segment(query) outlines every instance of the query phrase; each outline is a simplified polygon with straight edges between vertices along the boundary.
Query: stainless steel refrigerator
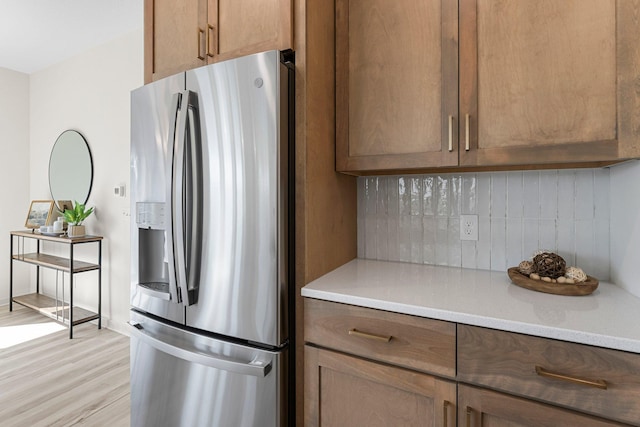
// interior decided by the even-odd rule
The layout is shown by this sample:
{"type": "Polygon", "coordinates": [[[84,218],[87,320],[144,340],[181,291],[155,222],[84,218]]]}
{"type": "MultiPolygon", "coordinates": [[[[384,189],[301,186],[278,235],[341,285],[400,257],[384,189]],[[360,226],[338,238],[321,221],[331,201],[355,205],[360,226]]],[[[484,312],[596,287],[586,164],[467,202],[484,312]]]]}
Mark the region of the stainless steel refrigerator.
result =
{"type": "Polygon", "coordinates": [[[293,69],[291,52],[269,51],[195,69],[144,86],[131,93],[131,408],[131,426],[281,426],[289,424],[291,367],[292,309],[293,213],[293,69]]]}

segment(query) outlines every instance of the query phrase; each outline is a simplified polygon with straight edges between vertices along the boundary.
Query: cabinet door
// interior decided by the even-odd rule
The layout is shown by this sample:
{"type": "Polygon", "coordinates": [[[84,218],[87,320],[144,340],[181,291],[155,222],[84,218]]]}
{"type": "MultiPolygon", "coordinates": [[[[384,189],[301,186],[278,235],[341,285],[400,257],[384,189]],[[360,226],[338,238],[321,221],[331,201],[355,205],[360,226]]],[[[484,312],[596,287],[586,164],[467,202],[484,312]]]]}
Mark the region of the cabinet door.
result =
{"type": "Polygon", "coordinates": [[[193,1],[156,0],[145,0],[145,33],[144,48],[145,54],[145,84],[174,74],[206,64],[204,53],[205,33],[198,30],[198,23],[199,15],[204,12],[201,2],[193,1]]]}
{"type": "Polygon", "coordinates": [[[459,384],[458,391],[458,415],[461,425],[468,427],[546,427],[569,426],[592,427],[615,426],[625,426],[621,424],[536,402],[479,388],[459,384]]]}
{"type": "Polygon", "coordinates": [[[217,37],[213,42],[214,57],[209,59],[209,62],[215,62],[254,53],[276,49],[283,50],[293,48],[293,34],[292,19],[293,13],[292,0],[209,0],[208,17],[209,24],[216,29],[217,37]]]}
{"type": "Polygon", "coordinates": [[[458,15],[457,2],[442,0],[336,0],[336,112],[337,130],[336,165],[338,171],[353,172],[392,169],[413,169],[458,164],[457,135],[457,88],[458,58],[457,45],[458,15]]]}
{"type": "Polygon", "coordinates": [[[475,166],[571,163],[614,160],[618,158],[618,100],[620,95],[617,83],[617,32],[626,30],[617,26],[617,6],[623,9],[632,8],[632,2],[608,0],[460,0],[460,126],[461,146],[460,165],[475,166]]]}
{"type": "Polygon", "coordinates": [[[307,345],[305,349],[305,426],[310,427],[351,426],[355,427],[402,426],[456,426],[456,387],[455,383],[412,371],[376,363],[307,345]]]}

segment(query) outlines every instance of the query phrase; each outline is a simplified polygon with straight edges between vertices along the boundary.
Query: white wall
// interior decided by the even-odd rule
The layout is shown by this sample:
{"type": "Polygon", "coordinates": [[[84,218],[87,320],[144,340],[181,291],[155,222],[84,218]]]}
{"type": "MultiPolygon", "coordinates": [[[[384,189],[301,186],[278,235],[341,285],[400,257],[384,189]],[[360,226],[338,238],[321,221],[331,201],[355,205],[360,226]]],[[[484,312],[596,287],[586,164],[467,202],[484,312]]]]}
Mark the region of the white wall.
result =
{"type": "MultiPolygon", "coordinates": [[[[30,202],[29,185],[29,75],[6,69],[0,67],[0,153],[0,198],[3,206],[0,210],[0,238],[3,242],[0,246],[0,298],[0,304],[7,304],[9,299],[9,231],[14,230],[19,230],[23,228],[30,202]]],[[[16,294],[26,293],[28,289],[26,285],[29,276],[27,270],[16,270],[14,276],[16,294]]]]}
{"type": "MultiPolygon", "coordinates": [[[[109,328],[124,332],[129,310],[129,267],[130,263],[129,232],[129,197],[122,198],[113,196],[113,187],[124,183],[129,189],[130,103],[130,90],[143,85],[143,32],[140,30],[31,75],[30,82],[30,197],[49,199],[48,176],[49,155],[57,136],[66,129],[75,129],[85,136],[92,153],[94,170],[93,186],[87,206],[96,206],[96,211],[85,223],[88,233],[104,236],[103,249],[103,315],[109,328]]],[[[77,304],[93,310],[97,307],[96,273],[85,273],[75,276],[74,299],[77,304]]],[[[92,244],[78,250],[80,259],[92,260],[96,251],[92,244]]],[[[45,293],[54,293],[55,275],[51,273],[43,278],[45,293]]],[[[47,246],[47,250],[57,250],[47,246]]]]}
{"type": "Polygon", "coordinates": [[[611,189],[610,193],[611,205],[611,276],[613,282],[640,298],[640,161],[632,161],[611,168],[611,189]]]}

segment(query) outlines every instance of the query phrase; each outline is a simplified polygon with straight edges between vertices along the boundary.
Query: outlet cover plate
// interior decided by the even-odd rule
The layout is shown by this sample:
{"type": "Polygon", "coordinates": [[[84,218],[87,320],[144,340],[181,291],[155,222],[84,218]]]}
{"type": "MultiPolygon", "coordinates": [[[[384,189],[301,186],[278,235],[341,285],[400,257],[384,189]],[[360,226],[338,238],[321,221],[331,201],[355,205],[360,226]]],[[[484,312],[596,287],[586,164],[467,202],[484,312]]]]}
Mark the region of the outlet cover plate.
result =
{"type": "Polygon", "coordinates": [[[474,241],[478,240],[478,215],[460,215],[460,240],[474,241]]]}

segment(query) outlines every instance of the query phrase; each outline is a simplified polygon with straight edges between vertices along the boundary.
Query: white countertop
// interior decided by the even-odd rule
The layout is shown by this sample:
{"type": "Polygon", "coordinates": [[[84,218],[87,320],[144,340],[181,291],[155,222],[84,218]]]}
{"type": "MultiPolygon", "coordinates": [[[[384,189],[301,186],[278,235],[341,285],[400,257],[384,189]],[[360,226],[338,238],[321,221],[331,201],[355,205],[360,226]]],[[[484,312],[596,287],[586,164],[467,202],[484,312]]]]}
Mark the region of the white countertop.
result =
{"type": "Polygon", "coordinates": [[[592,295],[574,297],[546,294],[525,289],[512,284],[505,272],[489,271],[404,263],[356,259],[321,277],[302,288],[302,296],[425,317],[609,348],[640,353],[640,299],[614,284],[602,282],[592,295]]]}

